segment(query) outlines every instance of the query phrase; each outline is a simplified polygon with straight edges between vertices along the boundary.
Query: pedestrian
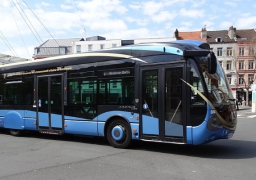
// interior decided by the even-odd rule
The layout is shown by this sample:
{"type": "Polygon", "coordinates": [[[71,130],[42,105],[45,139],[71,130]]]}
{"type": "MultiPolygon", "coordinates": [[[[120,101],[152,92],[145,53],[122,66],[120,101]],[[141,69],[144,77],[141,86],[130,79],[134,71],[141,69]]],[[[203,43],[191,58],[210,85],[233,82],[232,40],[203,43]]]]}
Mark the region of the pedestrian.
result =
{"type": "Polygon", "coordinates": [[[236,109],[239,110],[238,101],[238,96],[236,99],[236,109]]]}

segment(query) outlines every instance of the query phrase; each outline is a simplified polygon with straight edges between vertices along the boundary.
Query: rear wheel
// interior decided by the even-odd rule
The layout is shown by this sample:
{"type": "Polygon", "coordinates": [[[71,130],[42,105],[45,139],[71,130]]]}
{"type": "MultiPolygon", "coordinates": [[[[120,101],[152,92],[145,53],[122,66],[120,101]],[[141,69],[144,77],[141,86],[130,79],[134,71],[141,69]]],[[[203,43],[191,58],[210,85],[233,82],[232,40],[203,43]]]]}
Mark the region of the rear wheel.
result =
{"type": "Polygon", "coordinates": [[[108,141],[113,147],[118,148],[127,148],[131,143],[131,130],[128,123],[123,120],[119,119],[112,121],[107,128],[107,137],[108,141]]]}
{"type": "Polygon", "coordinates": [[[9,131],[12,136],[19,136],[23,133],[22,132],[21,130],[11,129],[9,131]]]}

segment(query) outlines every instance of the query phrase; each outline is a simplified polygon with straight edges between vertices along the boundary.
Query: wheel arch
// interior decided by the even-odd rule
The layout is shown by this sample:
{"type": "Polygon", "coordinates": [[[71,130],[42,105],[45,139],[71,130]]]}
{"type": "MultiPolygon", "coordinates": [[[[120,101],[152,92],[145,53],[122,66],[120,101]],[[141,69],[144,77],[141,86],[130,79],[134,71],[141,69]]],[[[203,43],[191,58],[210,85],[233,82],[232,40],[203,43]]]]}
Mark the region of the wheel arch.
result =
{"type": "Polygon", "coordinates": [[[9,111],[5,116],[4,123],[4,127],[10,129],[16,129],[23,130],[25,129],[24,125],[25,123],[23,118],[20,112],[18,111],[11,110],[13,111],[9,111]]]}

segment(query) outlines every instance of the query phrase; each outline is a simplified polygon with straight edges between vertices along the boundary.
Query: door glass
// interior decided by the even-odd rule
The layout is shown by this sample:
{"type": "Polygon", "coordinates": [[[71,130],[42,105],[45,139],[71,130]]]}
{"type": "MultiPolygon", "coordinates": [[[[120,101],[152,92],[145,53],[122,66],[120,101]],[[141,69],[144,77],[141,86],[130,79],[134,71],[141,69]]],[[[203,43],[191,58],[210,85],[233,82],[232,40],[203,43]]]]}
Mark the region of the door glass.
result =
{"type": "Polygon", "coordinates": [[[158,77],[157,75],[158,71],[156,70],[152,70],[150,71],[144,71],[142,77],[143,77],[142,84],[142,104],[144,104],[143,107],[143,115],[147,115],[153,117],[158,118],[158,91],[157,93],[158,87],[158,77]]]}
{"type": "Polygon", "coordinates": [[[48,77],[39,77],[38,80],[38,120],[38,125],[39,127],[48,128],[50,127],[49,113],[49,105],[48,107],[49,102],[48,95],[49,97],[48,90],[49,92],[48,81],[48,77]]]}
{"type": "Polygon", "coordinates": [[[49,103],[50,103],[51,109],[51,113],[56,114],[61,114],[61,106],[62,108],[61,103],[62,105],[61,100],[62,100],[61,93],[61,76],[57,76],[55,77],[51,77],[51,99],[49,103]]]}
{"type": "Polygon", "coordinates": [[[146,71],[142,71],[142,85],[141,83],[142,89],[142,100],[141,100],[143,105],[142,110],[142,134],[146,135],[150,135],[159,136],[159,132],[158,105],[158,70],[150,70],[146,71]]]}
{"type": "Polygon", "coordinates": [[[176,68],[174,69],[166,69],[165,74],[165,125],[165,135],[168,136],[183,136],[183,131],[182,110],[182,82],[180,78],[182,78],[182,68],[176,68]]]}
{"type": "Polygon", "coordinates": [[[53,129],[62,129],[63,125],[62,114],[62,93],[62,77],[60,76],[56,76],[52,77],[49,77],[50,83],[50,95],[48,104],[50,108],[50,127],[53,129]]]}
{"type": "Polygon", "coordinates": [[[41,112],[48,112],[48,77],[42,77],[38,79],[38,111],[41,112]]]}

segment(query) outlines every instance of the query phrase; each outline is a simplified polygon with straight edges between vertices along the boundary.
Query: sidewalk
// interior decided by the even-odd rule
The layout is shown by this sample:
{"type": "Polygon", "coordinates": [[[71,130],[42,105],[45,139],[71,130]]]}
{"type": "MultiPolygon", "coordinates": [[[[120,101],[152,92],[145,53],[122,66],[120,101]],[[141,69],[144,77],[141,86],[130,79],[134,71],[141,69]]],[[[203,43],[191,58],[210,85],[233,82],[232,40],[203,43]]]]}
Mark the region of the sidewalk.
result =
{"type": "Polygon", "coordinates": [[[250,106],[239,105],[239,110],[236,111],[240,114],[241,113],[251,115],[256,115],[256,113],[251,111],[252,109],[252,107],[250,106]]]}
{"type": "Polygon", "coordinates": [[[238,106],[239,110],[251,110],[251,106],[248,106],[240,105],[238,106]]]}

